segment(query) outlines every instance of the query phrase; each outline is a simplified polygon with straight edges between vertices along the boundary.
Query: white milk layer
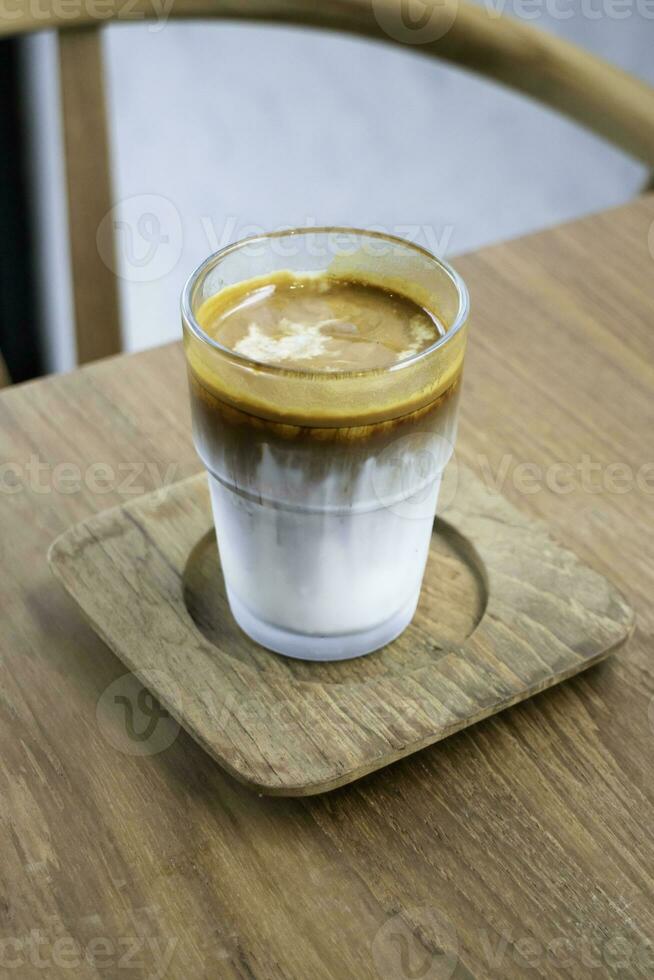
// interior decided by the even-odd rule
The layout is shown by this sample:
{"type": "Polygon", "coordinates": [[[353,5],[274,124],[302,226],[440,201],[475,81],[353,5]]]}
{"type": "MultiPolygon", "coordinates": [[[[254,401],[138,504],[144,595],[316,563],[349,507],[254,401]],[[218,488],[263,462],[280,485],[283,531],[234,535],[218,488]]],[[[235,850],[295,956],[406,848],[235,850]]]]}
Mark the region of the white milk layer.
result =
{"type": "Polygon", "coordinates": [[[428,552],[442,472],[450,456],[453,439],[422,432],[399,438],[376,455],[332,452],[324,445],[324,462],[316,466],[315,450],[310,456],[293,448],[264,446],[256,467],[242,471],[237,462],[215,457],[207,462],[219,551],[232,613],[244,630],[258,642],[281,653],[306,659],[342,659],[373,651],[393,639],[411,620],[417,604],[428,552]]]}

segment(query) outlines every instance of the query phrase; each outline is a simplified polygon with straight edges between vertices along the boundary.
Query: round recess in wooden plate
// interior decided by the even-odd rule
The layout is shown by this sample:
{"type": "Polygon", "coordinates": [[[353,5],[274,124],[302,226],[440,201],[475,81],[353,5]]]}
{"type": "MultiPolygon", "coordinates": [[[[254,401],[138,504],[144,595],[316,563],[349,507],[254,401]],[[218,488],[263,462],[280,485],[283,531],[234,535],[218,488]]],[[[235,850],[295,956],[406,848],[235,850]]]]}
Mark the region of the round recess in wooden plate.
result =
{"type": "Polygon", "coordinates": [[[214,530],[203,536],[191,552],[183,574],[184,599],[188,612],[205,638],[220,649],[257,670],[281,674],[299,681],[332,684],[371,680],[393,673],[402,674],[434,662],[449,648],[462,645],[479,623],[486,607],[487,595],[483,565],[470,542],[451,525],[439,520],[435,524],[420,602],[414,619],[405,632],[392,643],[374,653],[352,660],[328,662],[307,662],[285,657],[271,652],[246,637],[229,612],[214,530]]]}

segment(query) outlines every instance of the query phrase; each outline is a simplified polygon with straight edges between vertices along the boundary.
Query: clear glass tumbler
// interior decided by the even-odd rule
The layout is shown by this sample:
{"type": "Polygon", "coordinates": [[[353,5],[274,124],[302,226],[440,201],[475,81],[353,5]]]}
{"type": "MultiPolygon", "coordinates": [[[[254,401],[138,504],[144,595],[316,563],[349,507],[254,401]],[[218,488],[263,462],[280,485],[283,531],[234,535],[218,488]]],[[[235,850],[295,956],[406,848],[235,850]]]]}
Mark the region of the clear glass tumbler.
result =
{"type": "Polygon", "coordinates": [[[182,296],[182,312],[196,448],[207,469],[221,564],[230,608],[240,627],[254,640],[277,653],[308,660],[346,659],[372,652],[394,639],[410,623],[418,603],[443,471],[453,451],[469,305],[466,287],[454,270],[422,248],[391,236],[356,230],[311,228],[286,231],[246,240],[226,248],[206,260],[188,280],[182,296]],[[313,372],[260,363],[229,350],[204,332],[195,316],[202,304],[225,287],[283,269],[362,280],[404,293],[437,316],[445,331],[432,346],[387,368],[352,372],[313,372]]]}

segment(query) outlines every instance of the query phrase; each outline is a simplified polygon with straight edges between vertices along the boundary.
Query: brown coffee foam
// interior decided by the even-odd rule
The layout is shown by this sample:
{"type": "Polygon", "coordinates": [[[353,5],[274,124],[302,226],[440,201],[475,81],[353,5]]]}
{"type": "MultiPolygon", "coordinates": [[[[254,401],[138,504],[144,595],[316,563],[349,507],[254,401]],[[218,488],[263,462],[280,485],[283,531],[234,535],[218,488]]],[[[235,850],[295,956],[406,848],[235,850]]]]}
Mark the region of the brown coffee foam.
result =
{"type": "MultiPolygon", "coordinates": [[[[428,409],[459,384],[465,346],[465,325],[450,337],[442,338],[438,345],[392,367],[354,372],[335,372],[286,369],[279,365],[258,364],[238,356],[196,333],[186,325],[184,335],[187,360],[191,377],[207,398],[260,421],[266,420],[291,430],[309,428],[365,429],[428,409]]],[[[432,296],[427,306],[427,294],[423,288],[397,279],[373,277],[370,281],[376,286],[404,294],[417,303],[421,302],[440,319],[432,296]]],[[[270,277],[261,277],[249,283],[264,284],[270,277]]]]}
{"type": "Polygon", "coordinates": [[[197,321],[207,335],[231,350],[267,364],[291,370],[308,370],[315,373],[384,370],[432,346],[446,332],[439,319],[423,305],[407,294],[359,277],[345,277],[329,274],[296,274],[283,270],[226,287],[203,302],[196,315],[197,321]]]}

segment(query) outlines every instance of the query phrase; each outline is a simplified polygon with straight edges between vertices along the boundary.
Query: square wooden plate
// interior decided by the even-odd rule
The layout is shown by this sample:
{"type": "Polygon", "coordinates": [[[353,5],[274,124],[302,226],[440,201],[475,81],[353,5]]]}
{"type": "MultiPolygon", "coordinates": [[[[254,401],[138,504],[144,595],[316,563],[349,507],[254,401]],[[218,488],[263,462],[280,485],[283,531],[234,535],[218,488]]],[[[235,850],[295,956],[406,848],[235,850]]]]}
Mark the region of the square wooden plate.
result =
{"type": "Polygon", "coordinates": [[[206,479],[203,474],[135,500],[69,529],[53,543],[49,557],[52,569],[112,650],[222,767],[263,794],[310,795],[343,785],[416,751],[571,676],[602,659],[630,636],[634,613],[611,584],[551,538],[545,525],[528,517],[488,489],[470,472],[458,467],[455,489],[450,475],[443,518],[437,521],[421,599],[414,621],[401,637],[379,652],[355,660],[324,664],[291,660],[269,652],[248,639],[235,624],[228,609],[220,571],[206,479]]]}

